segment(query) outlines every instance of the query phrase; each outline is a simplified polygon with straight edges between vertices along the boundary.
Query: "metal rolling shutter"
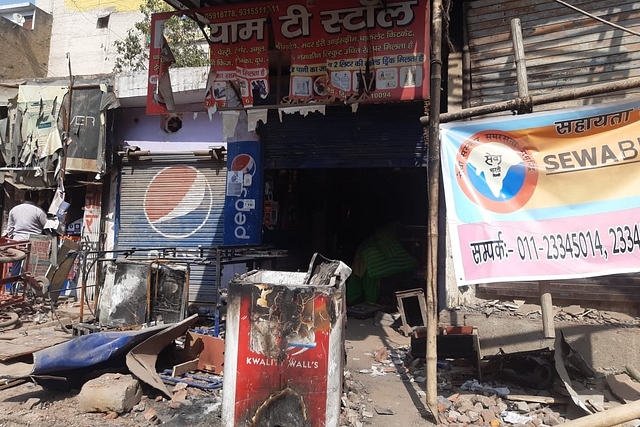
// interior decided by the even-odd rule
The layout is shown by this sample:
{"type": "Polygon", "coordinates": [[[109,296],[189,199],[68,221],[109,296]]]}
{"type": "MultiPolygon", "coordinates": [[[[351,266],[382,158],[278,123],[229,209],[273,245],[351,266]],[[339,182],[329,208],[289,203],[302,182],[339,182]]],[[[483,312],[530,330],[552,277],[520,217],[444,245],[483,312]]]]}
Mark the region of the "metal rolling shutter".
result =
{"type": "MultiPolygon", "coordinates": [[[[197,252],[200,245],[205,250],[223,243],[224,209],[226,174],[226,161],[197,160],[192,156],[164,156],[147,160],[123,160],[119,198],[117,241],[117,247],[121,250],[133,248],[173,248],[191,251],[197,252]]],[[[207,264],[195,264],[190,261],[190,279],[189,302],[213,302],[215,298],[214,288],[216,273],[214,260],[207,264]]],[[[135,258],[155,258],[154,251],[135,252],[135,258]]],[[[191,258],[190,253],[183,256],[191,258]]]]}
{"type": "Polygon", "coordinates": [[[313,113],[305,117],[298,114],[283,114],[281,123],[277,111],[270,111],[264,137],[265,169],[329,168],[425,167],[426,163],[426,149],[423,137],[423,128],[418,119],[424,114],[424,102],[390,104],[360,105],[357,112],[353,113],[350,107],[327,107],[325,115],[313,113]]]}
{"type": "MultiPolygon", "coordinates": [[[[640,76],[640,53],[636,46],[637,38],[624,32],[601,23],[580,13],[551,0],[538,1],[526,0],[505,1],[501,0],[480,0],[465,2],[471,67],[471,106],[487,105],[516,98],[518,93],[511,30],[511,20],[518,17],[521,22],[530,96],[534,96],[560,90],[568,90],[640,76]]],[[[640,16],[637,12],[637,2],[629,0],[574,0],[570,4],[585,11],[627,28],[636,28],[640,23],[640,16]]],[[[535,105],[534,111],[538,111],[592,104],[594,96],[589,99],[578,99],[555,104],[535,105]]],[[[638,88],[598,96],[607,101],[637,97],[638,88]]]]}

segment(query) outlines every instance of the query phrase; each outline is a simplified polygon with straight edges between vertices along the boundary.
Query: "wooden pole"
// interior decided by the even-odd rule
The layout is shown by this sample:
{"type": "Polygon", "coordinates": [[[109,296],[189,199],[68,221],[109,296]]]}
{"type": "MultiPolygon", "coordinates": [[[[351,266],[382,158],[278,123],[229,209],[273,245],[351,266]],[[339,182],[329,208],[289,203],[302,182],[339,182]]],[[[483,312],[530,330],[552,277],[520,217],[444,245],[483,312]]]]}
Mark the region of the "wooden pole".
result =
{"type": "Polygon", "coordinates": [[[618,406],[608,410],[590,415],[570,421],[567,423],[561,425],[564,427],[610,427],[640,418],[640,400],[627,404],[618,406]]]}
{"type": "Polygon", "coordinates": [[[529,96],[528,91],[528,83],[526,66],[522,34],[521,25],[519,18],[515,18],[511,20],[512,37],[514,52],[517,80],[518,96],[523,99],[527,98],[529,96]]]}
{"type": "MultiPolygon", "coordinates": [[[[515,62],[517,79],[518,94],[519,98],[525,100],[529,99],[527,73],[521,25],[519,18],[513,18],[511,22],[512,36],[515,62]]],[[[543,325],[543,330],[545,338],[555,338],[555,331],[553,319],[552,299],[550,291],[550,281],[540,281],[539,284],[543,325]]],[[[523,103],[518,111],[519,114],[524,113],[530,113],[532,109],[531,101],[523,103]]]]}
{"type": "MultiPolygon", "coordinates": [[[[528,97],[532,104],[540,105],[576,99],[584,97],[610,93],[624,90],[640,88],[640,76],[619,81],[588,86],[588,87],[559,91],[555,91],[548,93],[528,97]]],[[[526,100],[519,98],[492,104],[469,108],[453,112],[440,114],[440,123],[462,120],[473,117],[505,111],[509,111],[518,110],[526,100]]],[[[429,123],[430,119],[427,115],[420,118],[421,123],[425,125],[429,123]]]]}
{"type": "Polygon", "coordinates": [[[428,226],[426,286],[427,311],[426,376],[426,404],[437,422],[440,423],[437,405],[437,349],[438,319],[437,313],[438,301],[437,295],[438,257],[438,242],[440,163],[440,148],[439,137],[442,72],[442,0],[433,0],[432,6],[431,52],[430,75],[430,92],[428,158],[428,226]]]}
{"type": "Polygon", "coordinates": [[[541,307],[543,326],[543,330],[545,338],[555,338],[554,316],[553,311],[552,303],[551,288],[550,281],[540,281],[539,286],[541,302],[541,307]]]}

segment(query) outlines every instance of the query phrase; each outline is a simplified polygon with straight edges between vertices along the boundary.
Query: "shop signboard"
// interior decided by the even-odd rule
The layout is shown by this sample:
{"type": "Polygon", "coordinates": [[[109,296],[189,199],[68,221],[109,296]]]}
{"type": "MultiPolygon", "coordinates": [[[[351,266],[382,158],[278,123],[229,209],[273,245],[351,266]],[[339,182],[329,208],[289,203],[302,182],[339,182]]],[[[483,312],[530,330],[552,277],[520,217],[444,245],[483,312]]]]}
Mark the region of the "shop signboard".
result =
{"type": "Polygon", "coordinates": [[[502,117],[462,123],[441,124],[443,174],[448,220],[451,232],[456,276],[459,285],[507,281],[570,279],[639,271],[640,237],[640,176],[637,172],[640,157],[640,100],[581,108],[530,114],[511,118],[502,117]]]}
{"type": "Polygon", "coordinates": [[[290,58],[289,94],[283,98],[282,103],[319,102],[388,102],[429,98],[429,10],[427,0],[410,0],[382,3],[377,0],[332,0],[313,2],[297,0],[285,0],[266,4],[223,6],[152,15],[152,23],[147,114],[161,114],[167,112],[166,105],[158,96],[157,86],[168,72],[172,57],[167,56],[162,31],[163,23],[173,16],[187,15],[208,23],[211,67],[205,98],[205,107],[222,108],[226,106],[227,81],[235,82],[244,106],[252,106],[257,97],[264,100],[269,94],[269,63],[268,40],[272,33],[276,49],[290,58]]]}
{"type": "Polygon", "coordinates": [[[259,141],[241,141],[239,142],[229,142],[227,146],[227,173],[225,205],[224,245],[248,245],[261,243],[261,234],[263,203],[262,165],[259,141]]]}

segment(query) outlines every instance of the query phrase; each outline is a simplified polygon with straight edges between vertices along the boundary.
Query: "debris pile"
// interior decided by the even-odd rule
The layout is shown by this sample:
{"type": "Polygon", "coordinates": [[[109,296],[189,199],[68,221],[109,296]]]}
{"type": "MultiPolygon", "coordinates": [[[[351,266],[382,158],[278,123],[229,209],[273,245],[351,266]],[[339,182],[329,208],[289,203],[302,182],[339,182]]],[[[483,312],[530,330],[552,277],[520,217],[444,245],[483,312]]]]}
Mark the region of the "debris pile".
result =
{"type": "MultiPolygon", "coordinates": [[[[573,322],[578,322],[584,324],[613,324],[625,327],[629,327],[640,326],[640,318],[631,316],[627,314],[613,311],[608,311],[589,308],[584,308],[579,305],[571,305],[564,307],[554,307],[554,320],[558,321],[573,322]]],[[[506,301],[494,300],[489,301],[480,301],[476,303],[457,308],[457,310],[465,312],[483,314],[486,316],[496,315],[501,316],[515,316],[532,320],[536,320],[540,319],[542,314],[540,305],[527,303],[523,300],[506,301]]]]}
{"type": "MultiPolygon", "coordinates": [[[[437,408],[440,426],[492,426],[541,427],[559,425],[591,413],[601,412],[629,402],[640,400],[640,383],[633,381],[634,374],[640,375],[635,369],[627,368],[630,374],[597,373],[593,371],[587,377],[574,369],[568,385],[566,376],[553,373],[552,381],[548,383],[546,374],[543,387],[529,375],[531,360],[536,360],[535,371],[548,368],[553,359],[553,352],[546,350],[495,356],[483,361],[483,367],[488,362],[493,364],[497,362],[513,371],[508,381],[492,380],[478,381],[478,374],[473,367],[461,360],[438,361],[438,395],[437,408]],[[517,360],[521,361],[519,370],[517,360]],[[575,404],[577,400],[583,407],[575,404]]],[[[396,375],[403,381],[413,383],[409,390],[413,389],[417,398],[426,403],[425,383],[426,379],[425,359],[413,357],[410,346],[401,346],[394,348],[383,347],[365,354],[371,358],[371,369],[361,369],[353,373],[345,371],[345,386],[342,402],[341,427],[361,427],[367,425],[368,418],[393,413],[380,408],[370,397],[359,378],[364,379],[363,375],[373,376],[396,375]]],[[[640,419],[621,424],[627,427],[640,427],[640,419]]],[[[559,356],[564,359],[575,359],[576,355],[568,357],[563,353],[559,356]]],[[[491,371],[487,368],[485,374],[491,371]]]]}

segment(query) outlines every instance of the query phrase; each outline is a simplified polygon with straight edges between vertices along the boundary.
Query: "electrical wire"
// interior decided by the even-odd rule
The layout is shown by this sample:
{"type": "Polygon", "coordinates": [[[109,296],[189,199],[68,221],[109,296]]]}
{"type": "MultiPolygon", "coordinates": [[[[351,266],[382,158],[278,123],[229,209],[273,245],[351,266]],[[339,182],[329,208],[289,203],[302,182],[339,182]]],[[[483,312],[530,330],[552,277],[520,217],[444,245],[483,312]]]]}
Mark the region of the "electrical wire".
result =
{"type": "Polygon", "coordinates": [[[635,31],[618,25],[599,17],[589,13],[581,9],[567,3],[561,0],[553,0],[558,3],[573,10],[578,12],[588,17],[615,28],[629,33],[640,37],[640,33],[635,31]]]}
{"type": "MultiPolygon", "coordinates": [[[[47,73],[47,76],[52,77],[62,77],[54,73],[51,73],[48,67],[41,65],[39,61],[20,47],[12,42],[0,33],[0,39],[4,40],[8,45],[22,53],[26,57],[40,68],[47,73]]],[[[70,1],[78,8],[77,12],[81,14],[87,21],[94,24],[98,22],[87,17],[80,9],[80,7],[75,0],[70,1]]],[[[120,39],[120,40],[125,41],[125,39],[117,33],[110,28],[107,28],[110,33],[112,33],[120,39]]]]}
{"type": "MultiPolygon", "coordinates": [[[[24,54],[27,58],[36,64],[49,75],[49,69],[45,66],[41,65],[37,59],[22,49],[17,45],[12,42],[0,33],[0,39],[4,40],[8,45],[24,54]]],[[[52,78],[53,77],[61,77],[57,75],[52,73],[51,73],[52,78]]]]}

